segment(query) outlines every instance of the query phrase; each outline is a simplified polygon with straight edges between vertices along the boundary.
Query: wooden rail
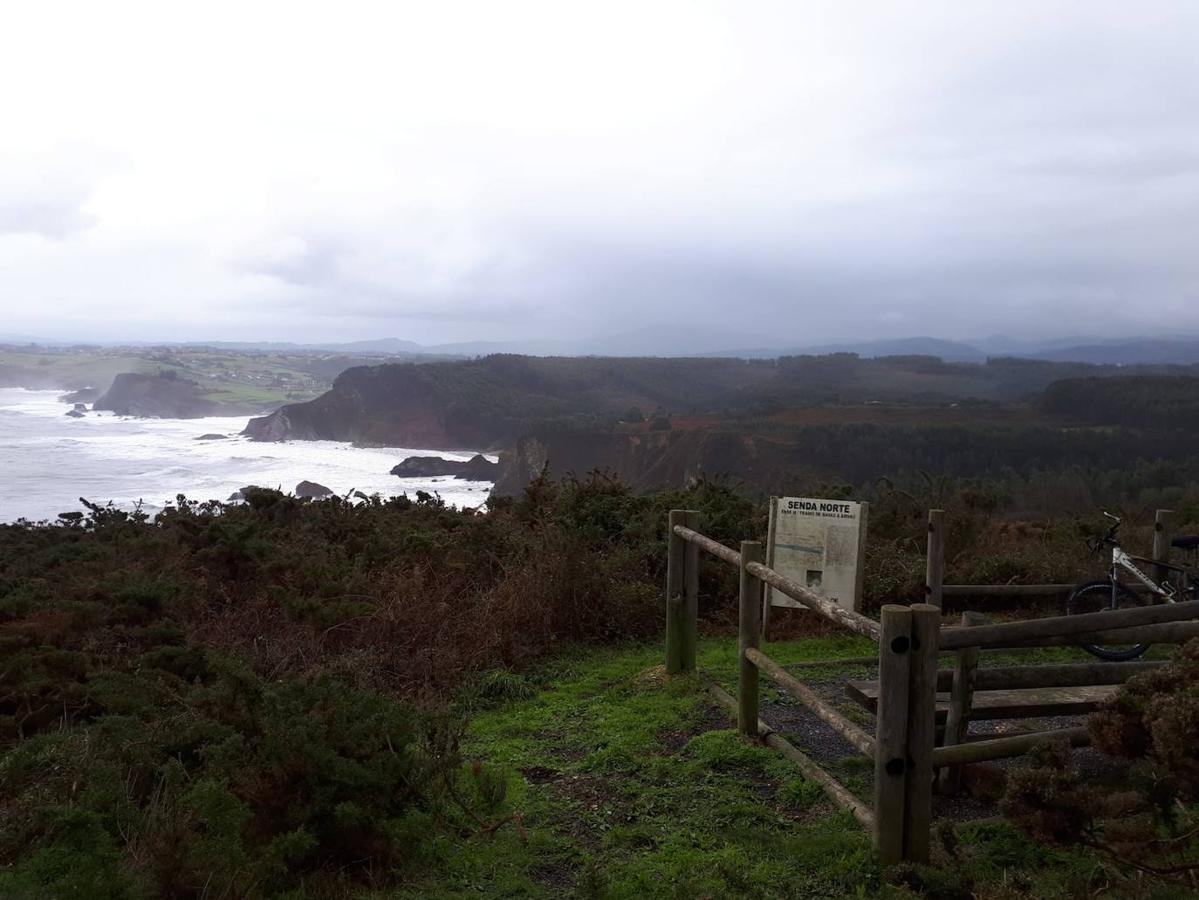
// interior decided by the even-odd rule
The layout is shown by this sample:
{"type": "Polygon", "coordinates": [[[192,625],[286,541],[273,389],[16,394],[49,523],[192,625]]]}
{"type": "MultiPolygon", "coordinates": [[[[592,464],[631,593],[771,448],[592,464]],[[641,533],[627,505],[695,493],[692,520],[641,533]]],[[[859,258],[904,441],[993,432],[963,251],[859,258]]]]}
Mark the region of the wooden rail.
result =
{"type": "Polygon", "coordinates": [[[712,555],[729,563],[735,567],[740,566],[740,557],[738,551],[728,547],[688,527],[681,525],[675,525],[672,530],[676,535],[684,540],[697,546],[712,555]]]}
{"type": "Polygon", "coordinates": [[[873,757],[875,746],[874,739],[859,726],[827,703],[811,689],[793,677],[782,667],[755,648],[744,650],[744,656],[783,689],[801,702],[864,755],[873,757]]]}
{"type": "MultiPolygon", "coordinates": [[[[942,597],[978,596],[1015,597],[1050,596],[1070,593],[1077,585],[1073,583],[1012,584],[977,585],[959,584],[943,584],[945,544],[944,511],[934,509],[929,511],[928,538],[926,549],[926,575],[925,594],[928,601],[940,607],[942,597]]],[[[1146,561],[1151,563],[1154,576],[1158,582],[1164,581],[1170,570],[1169,564],[1174,514],[1172,510],[1160,509],[1155,512],[1154,536],[1151,558],[1146,561]]],[[[1127,587],[1137,594],[1152,593],[1148,587],[1139,583],[1127,583],[1127,587]]]]}
{"type": "Polygon", "coordinates": [[[1003,641],[992,646],[996,648],[1015,649],[1050,646],[1078,646],[1090,644],[1111,645],[1183,643],[1199,635],[1199,621],[1164,623],[1084,633],[1065,637],[1047,637],[1011,642],[1003,641]]]}
{"type": "MultiPolygon", "coordinates": [[[[751,574],[782,593],[840,625],[852,631],[877,641],[879,629],[878,623],[867,617],[843,608],[834,602],[787,578],[759,561],[753,561],[749,567],[751,574]]],[[[693,528],[677,523],[672,519],[671,531],[675,537],[735,566],[740,566],[740,556],[738,552],[701,534],[693,528]]]]}
{"type": "MultiPolygon", "coordinates": [[[[960,786],[963,765],[1020,755],[1045,740],[1062,739],[1077,747],[1090,742],[1085,727],[975,739],[968,733],[972,717],[1026,717],[1049,701],[1039,696],[1009,699],[998,692],[1081,689],[1090,696],[1164,664],[1158,661],[979,667],[982,650],[1103,643],[1116,644],[1180,642],[1199,635],[1199,600],[990,625],[977,612],[964,613],[961,627],[941,628],[941,598],[957,594],[986,593],[1019,595],[1070,590],[1071,585],[944,585],[944,516],[931,510],[925,592],[928,603],[882,606],[880,622],[850,611],[765,565],[763,545],[746,540],[737,551],[700,533],[700,513],[675,509],[669,519],[667,582],[667,668],[670,673],[695,671],[699,554],[700,550],[739,569],[738,689],[736,698],[713,684],[712,695],[735,716],[741,734],[764,741],[796,764],[805,777],[817,782],[829,797],[871,830],[881,865],[928,861],[933,787],[952,795],[960,786]],[[852,685],[876,707],[876,729],[873,737],[760,650],[761,599],[766,584],[853,633],[868,637],[878,644],[879,682],[852,685]],[[760,719],[760,677],[763,673],[859,751],[873,758],[875,778],[872,808],[760,719]],[[949,695],[942,746],[936,747],[938,693],[949,695]],[[938,655],[952,655],[955,667],[942,671],[937,668],[938,655]]],[[[1153,558],[1166,565],[1171,521],[1160,511],[1156,529],[1153,558]]]]}
{"type": "Polygon", "coordinates": [[[749,569],[764,582],[779,591],[845,628],[875,641],[879,639],[879,624],[872,619],[841,607],[834,602],[813,592],[760,563],[752,563],[749,569]]]}
{"type": "MultiPolygon", "coordinates": [[[[873,830],[875,817],[869,808],[805,754],[759,719],[755,724],[755,735],[796,764],[804,776],[820,785],[830,799],[851,812],[860,823],[869,830],[873,830]]],[[[734,717],[738,717],[738,702],[719,686],[712,684],[709,688],[710,692],[734,717]]]]}
{"type": "MultiPolygon", "coordinates": [[[[981,668],[975,671],[972,684],[976,690],[1005,690],[1029,688],[1122,684],[1130,677],[1167,665],[1166,661],[1145,661],[1117,662],[1102,662],[1071,664],[981,668]]],[[[942,675],[952,676],[954,672],[941,672],[942,675]]]]}
{"type": "Polygon", "coordinates": [[[934,749],[932,756],[934,765],[948,767],[1022,755],[1040,744],[1055,740],[1065,739],[1073,746],[1086,746],[1091,742],[1087,727],[1074,727],[1046,731],[1020,734],[939,747],[934,749]]]}
{"type": "Polygon", "coordinates": [[[1173,604],[1163,604],[1138,608],[1109,610],[1073,616],[1061,616],[965,628],[952,628],[943,630],[940,635],[940,647],[944,650],[972,647],[1007,646],[1025,641],[1065,637],[1082,639],[1087,643],[1093,643],[1094,633],[1128,629],[1140,626],[1178,622],[1199,617],[1199,600],[1173,604]]]}

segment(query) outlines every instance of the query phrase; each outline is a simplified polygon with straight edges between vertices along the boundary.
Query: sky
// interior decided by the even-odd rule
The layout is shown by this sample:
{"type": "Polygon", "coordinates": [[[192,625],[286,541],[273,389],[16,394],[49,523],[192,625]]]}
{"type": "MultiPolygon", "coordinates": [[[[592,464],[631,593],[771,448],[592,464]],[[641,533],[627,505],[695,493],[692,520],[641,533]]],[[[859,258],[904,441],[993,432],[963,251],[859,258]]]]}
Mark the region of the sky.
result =
{"type": "Polygon", "coordinates": [[[634,332],[710,345],[765,341],[782,345],[919,335],[949,338],[1199,334],[1199,5],[1189,0],[1038,2],[701,2],[353,2],[62,3],[10,3],[0,33],[0,332],[75,340],[355,340],[394,337],[428,343],[470,340],[559,339],[634,332]]]}

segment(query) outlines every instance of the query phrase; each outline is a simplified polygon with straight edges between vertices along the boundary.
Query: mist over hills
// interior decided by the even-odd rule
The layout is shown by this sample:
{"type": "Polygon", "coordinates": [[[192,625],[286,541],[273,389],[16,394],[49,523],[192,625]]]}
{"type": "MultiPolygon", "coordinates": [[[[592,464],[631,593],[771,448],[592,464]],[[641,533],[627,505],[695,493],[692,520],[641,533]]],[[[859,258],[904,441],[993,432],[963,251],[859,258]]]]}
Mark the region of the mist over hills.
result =
{"type": "Polygon", "coordinates": [[[966,341],[924,336],[814,343],[791,343],[759,335],[734,335],[701,329],[646,329],[577,340],[555,339],[483,340],[428,344],[393,337],[341,342],[242,341],[126,341],[84,342],[0,333],[0,345],[66,348],[178,348],[241,352],[307,353],[384,356],[424,361],[508,354],[548,357],[552,356],[665,357],[771,359],[787,356],[850,353],[867,359],[890,356],[932,356],[951,362],[985,362],[988,358],[1007,357],[1112,365],[1190,365],[1199,363],[1199,336],[1138,336],[1114,338],[1067,336],[1035,341],[998,335],[966,341]]]}

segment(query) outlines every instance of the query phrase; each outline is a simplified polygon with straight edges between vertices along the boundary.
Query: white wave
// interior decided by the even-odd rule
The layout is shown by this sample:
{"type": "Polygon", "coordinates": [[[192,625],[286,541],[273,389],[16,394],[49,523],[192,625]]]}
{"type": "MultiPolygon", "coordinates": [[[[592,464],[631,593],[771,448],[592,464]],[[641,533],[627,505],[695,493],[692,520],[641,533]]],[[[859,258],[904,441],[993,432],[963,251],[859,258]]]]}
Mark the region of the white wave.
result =
{"type": "Polygon", "coordinates": [[[432,451],[403,448],[359,448],[333,441],[255,443],[239,435],[247,420],[239,417],[215,417],[187,420],[138,419],[90,411],[81,419],[63,415],[71,407],[58,399],[62,392],[0,389],[0,521],[53,519],[60,512],[80,509],[79,496],[100,504],[111,501],[127,509],[142,500],[149,511],[160,509],[181,493],[194,500],[224,500],[247,483],[293,490],[302,479],[317,482],[344,496],[354,490],[386,496],[413,495],[419,490],[439,493],[449,505],[477,506],[485,499],[491,483],[421,478],[397,478],[388,472],[406,456],[435,454],[458,460],[469,459],[473,450],[432,451]],[[208,433],[230,434],[226,440],[196,441],[197,436],[208,433]]]}

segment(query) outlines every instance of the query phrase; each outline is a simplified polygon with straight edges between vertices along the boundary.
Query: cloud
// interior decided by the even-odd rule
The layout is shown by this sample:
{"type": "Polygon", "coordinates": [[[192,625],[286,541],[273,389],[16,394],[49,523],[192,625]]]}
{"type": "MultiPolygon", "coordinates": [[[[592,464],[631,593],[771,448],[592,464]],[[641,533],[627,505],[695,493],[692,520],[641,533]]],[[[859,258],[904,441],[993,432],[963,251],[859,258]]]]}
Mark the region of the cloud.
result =
{"type": "Polygon", "coordinates": [[[35,235],[53,239],[61,239],[87,228],[94,221],[82,211],[79,198],[57,198],[43,197],[22,202],[0,200],[0,234],[35,235]]]}
{"type": "Polygon", "coordinates": [[[1070,331],[1199,329],[1199,262],[1192,246],[1199,219],[1199,61],[1193,51],[1199,8],[1171,2],[1012,3],[986,10],[936,0],[914,4],[618,2],[595,7],[513,0],[512,4],[345,4],[334,17],[291,6],[215,4],[210,15],[179,29],[165,6],[126,3],[81,8],[70,35],[37,3],[17,11],[22,43],[0,59],[0,84],[27,86],[6,99],[6,130],[0,138],[0,312],[27,331],[125,329],[133,339],[189,330],[204,338],[352,339],[392,335],[426,341],[562,336],[674,326],[817,341],[923,333],[963,339],[996,331],[1035,337],[1070,331]]]}

